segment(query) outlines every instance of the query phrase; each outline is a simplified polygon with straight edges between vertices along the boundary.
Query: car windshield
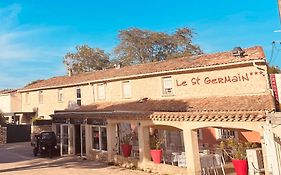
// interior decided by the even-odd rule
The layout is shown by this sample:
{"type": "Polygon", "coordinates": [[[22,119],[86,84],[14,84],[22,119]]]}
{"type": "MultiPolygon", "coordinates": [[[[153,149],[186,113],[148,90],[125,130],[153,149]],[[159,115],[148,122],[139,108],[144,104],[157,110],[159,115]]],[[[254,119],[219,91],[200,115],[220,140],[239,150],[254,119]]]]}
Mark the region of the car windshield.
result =
{"type": "Polygon", "coordinates": [[[41,135],[41,139],[45,140],[49,140],[52,139],[53,135],[53,133],[42,133],[41,135]]]}

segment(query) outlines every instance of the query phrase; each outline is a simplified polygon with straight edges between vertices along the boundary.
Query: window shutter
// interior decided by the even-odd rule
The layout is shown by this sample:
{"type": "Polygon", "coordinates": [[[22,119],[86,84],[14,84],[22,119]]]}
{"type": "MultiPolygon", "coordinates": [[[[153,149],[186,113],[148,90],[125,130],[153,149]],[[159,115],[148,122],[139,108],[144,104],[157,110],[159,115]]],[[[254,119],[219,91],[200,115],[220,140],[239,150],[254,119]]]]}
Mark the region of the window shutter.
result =
{"type": "Polygon", "coordinates": [[[221,139],[222,135],[221,134],[221,129],[217,128],[215,128],[216,139],[221,139]]]}
{"type": "Polygon", "coordinates": [[[106,85],[102,84],[97,86],[98,90],[98,99],[105,99],[105,86],[106,85]]]}
{"type": "Polygon", "coordinates": [[[164,78],[163,79],[163,94],[172,94],[173,92],[172,93],[173,86],[173,82],[171,77],[166,77],[164,78]]]}
{"type": "Polygon", "coordinates": [[[234,138],[238,138],[238,131],[234,131],[234,138]]]}
{"type": "Polygon", "coordinates": [[[131,97],[131,87],[130,82],[123,82],[123,96],[124,98],[128,98],[131,97]]]}

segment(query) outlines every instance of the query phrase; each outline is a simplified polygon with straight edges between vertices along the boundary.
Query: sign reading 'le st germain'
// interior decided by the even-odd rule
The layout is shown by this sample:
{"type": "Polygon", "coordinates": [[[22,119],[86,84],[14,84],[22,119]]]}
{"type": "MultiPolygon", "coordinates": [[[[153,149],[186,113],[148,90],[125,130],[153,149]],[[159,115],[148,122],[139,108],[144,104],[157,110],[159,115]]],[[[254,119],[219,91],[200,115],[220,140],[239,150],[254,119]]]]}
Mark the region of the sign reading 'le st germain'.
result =
{"type": "Polygon", "coordinates": [[[261,72],[253,72],[241,74],[231,75],[213,77],[208,76],[201,78],[197,76],[198,77],[193,77],[189,80],[185,81],[180,81],[176,80],[176,85],[178,86],[197,85],[201,85],[206,84],[204,85],[219,84],[227,84],[239,82],[245,82],[250,81],[251,77],[253,76],[260,75],[264,76],[264,74],[261,70],[261,72]]]}

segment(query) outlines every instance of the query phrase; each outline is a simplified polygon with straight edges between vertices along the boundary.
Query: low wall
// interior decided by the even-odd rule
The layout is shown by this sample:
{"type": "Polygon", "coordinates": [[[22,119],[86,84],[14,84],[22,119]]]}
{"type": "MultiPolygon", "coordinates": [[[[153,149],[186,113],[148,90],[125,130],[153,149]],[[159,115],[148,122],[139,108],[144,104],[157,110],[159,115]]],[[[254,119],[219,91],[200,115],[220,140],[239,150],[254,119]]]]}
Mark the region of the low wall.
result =
{"type": "Polygon", "coordinates": [[[89,153],[90,154],[86,157],[91,160],[95,160],[105,162],[107,162],[107,156],[108,158],[107,153],[108,152],[104,151],[90,150],[89,153]]]}
{"type": "Polygon", "coordinates": [[[90,150],[87,158],[91,160],[95,160],[105,162],[107,162],[111,164],[125,168],[132,169],[138,169],[149,173],[166,174],[182,175],[186,175],[187,173],[188,172],[186,168],[183,168],[166,164],[156,164],[151,161],[151,162],[140,163],[138,159],[131,157],[126,158],[120,155],[114,155],[112,162],[108,162],[107,159],[107,152],[103,151],[104,152],[94,150],[90,150]]]}
{"type": "Polygon", "coordinates": [[[7,143],[7,127],[1,127],[0,125],[0,144],[3,144],[7,143]]]}
{"type": "Polygon", "coordinates": [[[139,163],[138,165],[138,169],[140,169],[146,172],[159,174],[162,175],[180,175],[193,174],[187,171],[189,169],[180,167],[167,164],[156,164],[151,161],[152,162],[139,163]]]}

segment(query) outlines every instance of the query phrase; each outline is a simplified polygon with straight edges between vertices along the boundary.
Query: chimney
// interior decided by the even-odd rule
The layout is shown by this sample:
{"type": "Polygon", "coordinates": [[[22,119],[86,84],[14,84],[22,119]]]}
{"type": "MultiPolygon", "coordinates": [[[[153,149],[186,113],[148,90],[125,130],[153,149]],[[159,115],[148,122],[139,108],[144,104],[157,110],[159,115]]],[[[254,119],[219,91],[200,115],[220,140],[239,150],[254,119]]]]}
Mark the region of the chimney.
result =
{"type": "Polygon", "coordinates": [[[233,47],[232,54],[234,57],[237,57],[241,58],[245,56],[244,53],[245,55],[245,51],[240,47],[235,47],[234,49],[233,47]]]}
{"type": "Polygon", "coordinates": [[[114,64],[115,69],[120,69],[121,67],[121,63],[117,64],[114,64]]]}

